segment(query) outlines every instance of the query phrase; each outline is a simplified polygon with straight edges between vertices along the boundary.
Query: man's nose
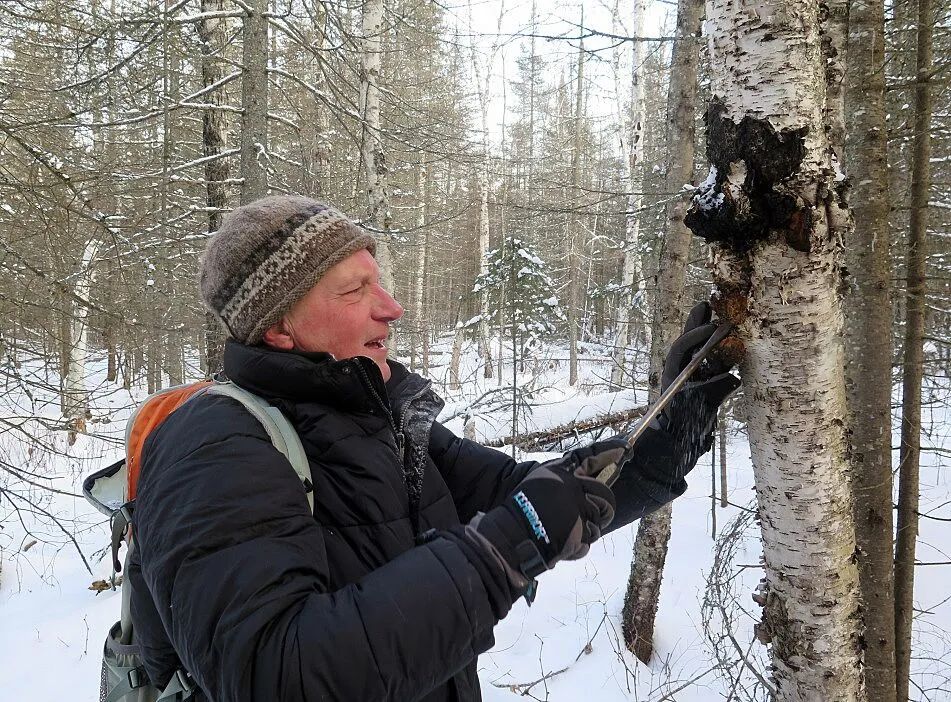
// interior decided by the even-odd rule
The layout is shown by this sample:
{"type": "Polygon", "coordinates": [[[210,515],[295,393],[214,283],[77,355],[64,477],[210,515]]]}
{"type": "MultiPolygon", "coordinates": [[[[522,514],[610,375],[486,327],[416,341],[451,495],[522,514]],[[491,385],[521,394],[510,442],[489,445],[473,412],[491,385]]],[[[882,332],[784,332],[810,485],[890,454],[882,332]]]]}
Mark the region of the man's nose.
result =
{"type": "Polygon", "coordinates": [[[399,320],[404,315],[404,309],[395,299],[392,295],[381,286],[378,286],[378,296],[375,316],[378,320],[390,322],[399,320]]]}

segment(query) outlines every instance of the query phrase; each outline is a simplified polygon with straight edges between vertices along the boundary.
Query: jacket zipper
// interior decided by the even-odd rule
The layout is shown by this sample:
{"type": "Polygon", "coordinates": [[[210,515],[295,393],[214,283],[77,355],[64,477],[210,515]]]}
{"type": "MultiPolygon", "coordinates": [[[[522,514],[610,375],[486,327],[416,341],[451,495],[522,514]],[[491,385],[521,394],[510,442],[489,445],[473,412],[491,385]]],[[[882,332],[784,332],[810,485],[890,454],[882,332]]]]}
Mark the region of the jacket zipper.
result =
{"type": "Polygon", "coordinates": [[[399,431],[401,436],[405,429],[407,418],[407,410],[412,403],[428,391],[432,385],[432,381],[427,381],[424,386],[420,390],[405,401],[401,406],[399,415],[400,419],[399,431]]]}
{"type": "Polygon", "coordinates": [[[377,404],[382,410],[387,419],[394,436],[397,446],[400,463],[405,465],[404,449],[405,450],[403,433],[397,427],[391,411],[376,391],[367,373],[359,361],[354,361],[366,386],[377,404]]]}

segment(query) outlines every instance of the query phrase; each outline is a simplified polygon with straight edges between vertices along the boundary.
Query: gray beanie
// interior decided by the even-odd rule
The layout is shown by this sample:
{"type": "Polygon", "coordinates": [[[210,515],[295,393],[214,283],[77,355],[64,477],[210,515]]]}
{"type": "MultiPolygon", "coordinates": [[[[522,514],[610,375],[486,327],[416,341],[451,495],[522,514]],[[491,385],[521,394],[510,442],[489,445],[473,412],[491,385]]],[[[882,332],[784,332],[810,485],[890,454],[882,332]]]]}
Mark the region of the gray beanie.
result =
{"type": "Polygon", "coordinates": [[[224,218],[220,228],[209,240],[201,262],[200,285],[203,301],[234,339],[252,345],[260,342],[266,330],[278,322],[292,306],[306,294],[331,267],[361,249],[367,249],[374,255],[376,246],[373,236],[332,207],[302,196],[281,195],[263,198],[237,208],[224,218]]]}

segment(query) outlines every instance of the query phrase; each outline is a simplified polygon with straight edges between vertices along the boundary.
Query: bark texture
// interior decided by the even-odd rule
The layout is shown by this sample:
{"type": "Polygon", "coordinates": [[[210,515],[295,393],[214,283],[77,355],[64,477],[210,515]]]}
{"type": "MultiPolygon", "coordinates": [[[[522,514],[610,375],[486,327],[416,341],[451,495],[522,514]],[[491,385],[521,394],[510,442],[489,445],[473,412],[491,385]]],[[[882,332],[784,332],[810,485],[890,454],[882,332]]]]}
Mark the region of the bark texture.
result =
{"type": "MultiPolygon", "coordinates": [[[[203,156],[212,159],[205,162],[204,171],[208,212],[208,235],[218,230],[227,204],[226,182],[230,173],[229,159],[222,156],[225,144],[224,112],[217,108],[223,104],[223,92],[220,88],[210,92],[204,99],[210,107],[203,110],[203,156]]],[[[220,56],[226,44],[223,18],[211,16],[203,19],[197,24],[202,54],[201,62],[202,82],[205,88],[215,85],[224,78],[220,56]]],[[[220,325],[211,313],[205,313],[205,374],[210,377],[222,367],[224,336],[220,325]]],[[[223,11],[223,0],[202,0],[201,13],[219,13],[223,11]]]]}
{"type": "Polygon", "coordinates": [[[573,125],[573,143],[571,163],[571,181],[575,212],[573,219],[569,224],[569,242],[568,263],[569,269],[568,302],[569,350],[569,385],[574,386],[578,380],[578,344],[580,329],[579,321],[581,276],[580,263],[580,251],[583,234],[583,224],[581,216],[584,195],[581,186],[581,166],[584,70],[584,47],[580,43],[577,55],[574,116],[573,125]]]}
{"type": "MultiPolygon", "coordinates": [[[[695,38],[699,36],[703,5],[702,0],[679,0],[676,36],[672,57],[671,78],[668,93],[668,139],[667,192],[681,192],[683,184],[692,182],[695,151],[695,114],[697,102],[697,70],[699,58],[699,46],[695,38]]],[[[634,560],[627,588],[622,616],[622,629],[627,647],[643,662],[648,662],[653,652],[653,633],[671,528],[671,505],[667,506],[640,520],[634,551],[634,560]]],[[[682,328],[683,318],[685,273],[690,244],[690,232],[684,224],[684,217],[689,201],[687,196],[672,201],[668,207],[667,234],[658,267],[657,295],[652,326],[649,395],[651,402],[660,395],[660,375],[667,350],[682,328]]]]}
{"type": "Polygon", "coordinates": [[[86,360],[89,353],[89,329],[88,325],[89,309],[88,305],[96,278],[95,266],[101,246],[99,238],[92,238],[86,244],[75,277],[69,327],[68,350],[64,386],[64,417],[68,427],[68,441],[72,446],[78,434],[85,432],[87,415],[89,411],[89,394],[86,385],[86,360]]]}
{"type": "Polygon", "coordinates": [[[268,139],[267,116],[268,109],[267,54],[268,23],[264,14],[267,10],[267,0],[250,0],[246,4],[248,12],[244,20],[243,41],[241,143],[240,154],[242,184],[240,198],[242,205],[266,195],[268,188],[267,179],[268,139]]]}
{"type": "Polygon", "coordinates": [[[842,237],[851,228],[844,189],[826,120],[826,69],[819,3],[815,0],[771,0],[750,5],[740,0],[708,0],[707,7],[713,94],[707,117],[708,156],[714,165],[686,220],[695,233],[715,243],[714,272],[719,287],[715,304],[720,315],[734,321],[747,348],[742,371],[765,561],[765,604],[759,638],[770,642],[777,699],[781,701],[835,700],[845,702],[865,700],[858,571],[855,561],[855,531],[849,470],[842,340],[842,237]]]}
{"type": "Polygon", "coordinates": [[[930,173],[932,100],[930,78],[933,63],[932,30],[933,17],[931,0],[918,0],[915,109],[910,221],[906,262],[906,317],[905,321],[899,481],[899,492],[895,565],[895,622],[897,699],[901,702],[908,700],[909,690],[916,540],[918,532],[919,476],[921,441],[921,392],[923,369],[923,339],[925,330],[926,298],[925,268],[927,253],[928,203],[931,181],[930,173]]]}
{"type": "Polygon", "coordinates": [[[850,3],[846,101],[846,170],[852,182],[851,202],[855,229],[846,249],[847,267],[851,276],[845,319],[847,400],[849,409],[857,552],[865,629],[866,684],[870,700],[893,702],[895,698],[894,584],[891,448],[891,281],[888,182],[886,146],[884,51],[884,0],[854,0],[850,3]]]}
{"type": "Polygon", "coordinates": [[[367,194],[367,214],[365,221],[377,234],[377,259],[380,267],[382,287],[393,293],[394,285],[389,236],[391,221],[386,183],[387,168],[381,133],[380,80],[383,46],[383,24],[384,0],[369,0],[363,4],[362,28],[361,83],[361,113],[363,118],[361,148],[367,194]]]}
{"type": "MultiPolygon", "coordinates": [[[[622,135],[622,144],[626,153],[626,178],[629,190],[628,194],[621,284],[623,287],[618,312],[617,331],[612,369],[611,385],[615,389],[623,388],[626,360],[626,352],[631,340],[631,319],[635,302],[635,292],[643,293],[644,284],[640,263],[640,214],[643,198],[643,146],[644,100],[643,79],[640,74],[644,69],[645,42],[634,42],[631,74],[629,126],[626,135],[622,135]]],[[[642,36],[646,9],[645,0],[635,0],[633,36],[642,36]]],[[[618,104],[622,103],[619,88],[616,92],[618,104]]],[[[625,124],[619,111],[619,125],[625,124]]],[[[619,82],[616,69],[616,84],[619,82]]]]}

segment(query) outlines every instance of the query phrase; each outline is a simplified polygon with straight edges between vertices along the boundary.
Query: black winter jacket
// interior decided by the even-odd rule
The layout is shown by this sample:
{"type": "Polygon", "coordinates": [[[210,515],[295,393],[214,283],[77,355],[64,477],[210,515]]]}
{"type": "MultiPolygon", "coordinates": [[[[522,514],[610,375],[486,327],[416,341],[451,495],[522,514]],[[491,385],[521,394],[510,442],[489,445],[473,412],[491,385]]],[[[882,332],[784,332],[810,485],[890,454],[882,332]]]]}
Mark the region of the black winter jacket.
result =
{"type": "Polygon", "coordinates": [[[224,369],[231,379],[279,407],[297,429],[309,459],[315,487],[315,514],[311,516],[302,483],[253,417],[232,398],[200,395],[172,414],[145,444],[134,519],[137,549],[127,574],[133,586],[132,612],[150,678],[161,686],[179,666],[191,673],[207,698],[217,702],[321,700],[467,701],[480,699],[475,657],[493,645],[493,628],[516,598],[500,568],[461,536],[460,524],[500,503],[535,464],[518,464],[501,453],[458,438],[433,420],[442,404],[423,379],[396,364],[386,387],[377,366],[366,357],[337,361],[324,354],[287,353],[228,342],[224,369]]]}

